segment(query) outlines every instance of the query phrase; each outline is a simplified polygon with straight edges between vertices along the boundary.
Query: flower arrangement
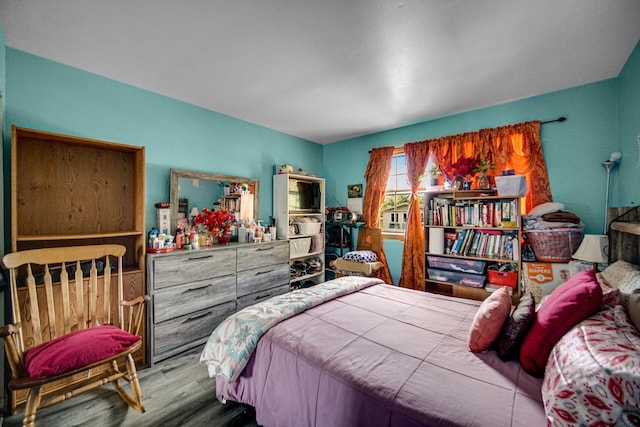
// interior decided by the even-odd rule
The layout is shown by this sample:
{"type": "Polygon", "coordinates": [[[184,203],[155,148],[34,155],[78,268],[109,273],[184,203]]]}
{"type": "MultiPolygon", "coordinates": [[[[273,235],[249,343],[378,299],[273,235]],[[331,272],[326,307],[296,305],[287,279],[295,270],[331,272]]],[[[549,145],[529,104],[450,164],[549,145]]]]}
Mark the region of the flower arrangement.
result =
{"type": "Polygon", "coordinates": [[[456,162],[451,165],[451,167],[454,172],[454,174],[459,175],[463,177],[467,177],[471,176],[478,163],[478,159],[473,157],[460,157],[456,162]]]}
{"type": "Polygon", "coordinates": [[[194,223],[198,226],[204,228],[209,232],[218,236],[221,236],[226,228],[228,228],[235,223],[235,216],[227,210],[217,210],[215,211],[205,208],[194,218],[194,223]]]}

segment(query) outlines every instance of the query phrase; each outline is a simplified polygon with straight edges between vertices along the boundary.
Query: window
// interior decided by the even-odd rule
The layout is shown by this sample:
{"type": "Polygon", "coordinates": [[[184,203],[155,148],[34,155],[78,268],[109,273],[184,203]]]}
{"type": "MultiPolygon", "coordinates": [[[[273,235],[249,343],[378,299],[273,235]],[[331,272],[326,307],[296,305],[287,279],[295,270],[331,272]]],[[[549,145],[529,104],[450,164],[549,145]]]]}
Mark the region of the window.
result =
{"type": "MultiPolygon", "coordinates": [[[[404,153],[401,152],[393,155],[391,167],[384,198],[381,208],[379,219],[383,233],[388,237],[399,236],[403,236],[407,221],[407,216],[409,205],[409,199],[411,194],[411,190],[407,180],[407,171],[405,157],[404,153]]],[[[429,177],[425,177],[420,187],[422,190],[426,189],[426,183],[429,177]]],[[[424,201],[424,194],[420,193],[419,198],[421,208],[424,201]]]]}

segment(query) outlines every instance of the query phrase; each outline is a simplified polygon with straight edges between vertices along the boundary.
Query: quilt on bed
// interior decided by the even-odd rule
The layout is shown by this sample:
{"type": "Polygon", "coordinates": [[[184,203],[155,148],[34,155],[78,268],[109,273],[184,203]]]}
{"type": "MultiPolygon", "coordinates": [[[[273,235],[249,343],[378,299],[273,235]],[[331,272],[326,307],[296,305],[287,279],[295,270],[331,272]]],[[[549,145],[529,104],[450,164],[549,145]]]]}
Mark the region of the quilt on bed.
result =
{"type": "Polygon", "coordinates": [[[480,302],[452,298],[384,285],[374,285],[313,307],[270,328],[259,341],[245,368],[235,382],[228,382],[220,376],[216,376],[216,392],[219,397],[255,406],[257,422],[265,426],[334,426],[355,425],[378,426],[529,426],[546,424],[540,391],[541,380],[526,374],[517,362],[502,362],[493,350],[478,354],[468,351],[467,339],[469,328],[480,302]]]}

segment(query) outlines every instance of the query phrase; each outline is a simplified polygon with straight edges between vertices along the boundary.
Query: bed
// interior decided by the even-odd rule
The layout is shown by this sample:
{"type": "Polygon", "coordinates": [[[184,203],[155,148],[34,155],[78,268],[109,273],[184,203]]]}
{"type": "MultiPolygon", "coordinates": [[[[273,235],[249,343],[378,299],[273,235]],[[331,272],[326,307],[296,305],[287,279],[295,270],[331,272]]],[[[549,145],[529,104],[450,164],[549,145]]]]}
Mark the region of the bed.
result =
{"type": "Polygon", "coordinates": [[[245,403],[255,407],[257,423],[266,426],[329,426],[352,425],[380,426],[473,425],[481,426],[542,425],[544,420],[540,394],[541,380],[525,373],[516,361],[502,362],[493,351],[476,354],[468,351],[467,337],[470,324],[480,305],[478,301],[458,299],[394,287],[374,279],[358,277],[343,277],[326,283],[368,283],[364,288],[312,307],[273,326],[261,337],[245,368],[234,381],[229,382],[221,375],[216,375],[216,393],[223,399],[245,403]]]}
{"type": "MultiPolygon", "coordinates": [[[[470,330],[485,303],[398,288],[367,277],[344,277],[307,289],[288,293],[235,314],[214,331],[201,356],[216,384],[218,399],[240,402],[255,407],[257,423],[264,426],[447,426],[640,425],[640,333],[630,320],[629,311],[617,300],[606,300],[604,286],[618,287],[617,283],[593,283],[596,274],[580,272],[589,285],[569,280],[552,294],[561,295],[566,288],[592,289],[568,309],[572,314],[581,306],[583,318],[560,317],[561,328],[540,323],[546,317],[558,316],[551,311],[555,302],[568,303],[560,296],[536,309],[531,330],[543,326],[555,328],[558,336],[548,347],[546,355],[533,368],[524,355],[540,343],[528,343],[530,332],[524,338],[522,354],[515,360],[503,361],[494,348],[479,352],[470,352],[470,330]],[[324,295],[322,287],[340,289],[337,295],[324,295]],[[611,358],[611,347],[618,353],[611,358]]],[[[640,270],[630,263],[636,283],[640,283],[640,270]]],[[[637,259],[626,259],[638,265],[637,259]]],[[[608,274],[613,282],[616,274],[608,274]]]]}

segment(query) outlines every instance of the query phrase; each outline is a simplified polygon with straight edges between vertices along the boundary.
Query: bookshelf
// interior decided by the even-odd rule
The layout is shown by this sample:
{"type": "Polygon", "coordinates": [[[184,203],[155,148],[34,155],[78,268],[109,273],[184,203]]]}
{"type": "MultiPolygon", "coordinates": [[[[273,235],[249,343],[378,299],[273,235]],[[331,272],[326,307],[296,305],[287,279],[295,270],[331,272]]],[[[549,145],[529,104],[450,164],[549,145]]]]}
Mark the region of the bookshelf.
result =
{"type": "Polygon", "coordinates": [[[514,301],[519,300],[521,263],[520,258],[520,244],[522,237],[520,211],[520,196],[499,196],[495,190],[452,190],[426,193],[424,209],[424,222],[426,242],[425,249],[425,287],[427,291],[472,299],[483,299],[499,286],[508,285],[512,290],[514,301]]]}

